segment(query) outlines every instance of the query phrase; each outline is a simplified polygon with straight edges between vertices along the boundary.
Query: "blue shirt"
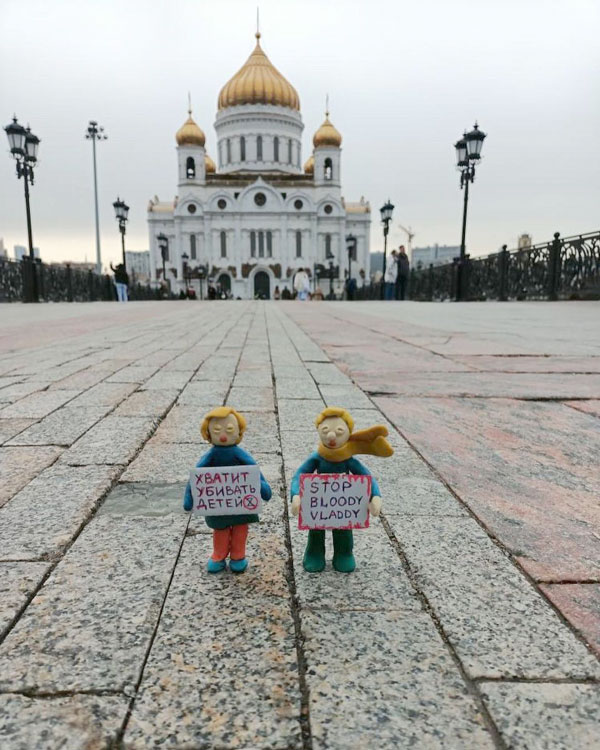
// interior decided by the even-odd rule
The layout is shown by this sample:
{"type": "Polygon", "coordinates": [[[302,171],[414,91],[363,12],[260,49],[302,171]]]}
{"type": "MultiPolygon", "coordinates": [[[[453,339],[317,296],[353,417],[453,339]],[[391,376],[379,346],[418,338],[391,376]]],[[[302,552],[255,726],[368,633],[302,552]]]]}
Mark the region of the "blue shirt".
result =
{"type": "MultiPolygon", "coordinates": [[[[256,462],[251,455],[235,444],[234,446],[213,446],[200,458],[195,468],[243,465],[256,465],[256,462]]],[[[259,518],[258,514],[241,514],[239,515],[215,516],[206,516],[205,519],[208,526],[214,529],[222,529],[231,526],[258,522],[259,518]]],[[[261,472],[260,476],[261,490],[261,498],[265,501],[271,500],[272,490],[261,472]]],[[[193,506],[190,482],[186,487],[183,506],[186,511],[191,511],[193,506]]]]}
{"type": "Polygon", "coordinates": [[[340,474],[345,473],[350,474],[371,476],[371,496],[380,495],[379,485],[367,467],[362,464],[359,460],[353,457],[344,461],[336,462],[330,461],[322,457],[318,452],[314,452],[296,471],[291,483],[290,493],[291,497],[299,494],[300,475],[313,473],[332,474],[340,474]]]}

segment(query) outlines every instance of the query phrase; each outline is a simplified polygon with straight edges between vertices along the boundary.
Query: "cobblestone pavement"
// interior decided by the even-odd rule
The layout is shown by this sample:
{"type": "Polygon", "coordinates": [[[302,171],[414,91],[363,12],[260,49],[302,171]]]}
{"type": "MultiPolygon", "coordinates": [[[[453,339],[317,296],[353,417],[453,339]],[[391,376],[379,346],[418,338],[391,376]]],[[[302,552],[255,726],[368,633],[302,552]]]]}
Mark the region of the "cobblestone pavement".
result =
{"type": "Polygon", "coordinates": [[[365,748],[541,748],[570,750],[600,747],[600,528],[598,455],[600,447],[600,303],[459,304],[175,303],[0,306],[0,747],[4,750],[40,748],[150,748],[274,750],[361,750],[365,748]],[[305,537],[288,517],[287,489],[293,471],[315,446],[313,419],[325,404],[347,406],[360,428],[379,421],[389,425],[395,457],[366,460],[381,483],[384,514],[367,530],[355,532],[358,567],[354,574],[306,574],[300,565],[305,537]],[[250,568],[243,576],[205,574],[212,537],[203,522],[182,512],[182,494],[188,471],[205,449],[197,427],[204,412],[222,402],[245,411],[250,425],[242,445],[254,454],[275,492],[249,539],[250,568]]]}

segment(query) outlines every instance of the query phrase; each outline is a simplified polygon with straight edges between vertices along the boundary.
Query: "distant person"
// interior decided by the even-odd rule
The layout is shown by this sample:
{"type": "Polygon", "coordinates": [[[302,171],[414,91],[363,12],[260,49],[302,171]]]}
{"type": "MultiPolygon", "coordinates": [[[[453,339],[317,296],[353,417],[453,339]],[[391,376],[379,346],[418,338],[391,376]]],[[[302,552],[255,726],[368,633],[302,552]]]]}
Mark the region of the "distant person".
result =
{"type": "Polygon", "coordinates": [[[117,296],[117,301],[122,302],[128,302],[128,290],[129,278],[123,263],[120,263],[114,268],[111,261],[110,267],[114,275],[114,280],[117,296]]]}
{"type": "Polygon", "coordinates": [[[297,293],[297,297],[300,301],[304,301],[308,299],[310,288],[309,276],[304,269],[299,269],[294,279],[294,287],[297,293]]]}
{"type": "Polygon", "coordinates": [[[286,287],[285,287],[282,292],[281,296],[282,300],[288,300],[292,299],[292,296],[290,290],[286,287]]]}
{"type": "Polygon", "coordinates": [[[385,295],[385,300],[393,300],[394,298],[396,280],[398,271],[397,256],[397,251],[393,249],[391,255],[386,265],[384,280],[385,287],[384,289],[385,295]]]}
{"type": "Polygon", "coordinates": [[[347,300],[352,301],[355,299],[355,295],[357,286],[356,280],[353,278],[348,278],[346,281],[346,292],[347,300]]]}
{"type": "Polygon", "coordinates": [[[317,287],[313,295],[312,299],[315,301],[323,301],[324,299],[324,295],[320,287],[317,287]]]}
{"type": "Polygon", "coordinates": [[[273,295],[274,300],[280,300],[281,298],[281,293],[278,285],[276,285],[273,295]]]}
{"type": "Polygon", "coordinates": [[[398,270],[396,282],[396,299],[400,300],[404,300],[409,279],[410,271],[410,263],[404,247],[405,246],[401,245],[397,257],[397,266],[398,270]]]}

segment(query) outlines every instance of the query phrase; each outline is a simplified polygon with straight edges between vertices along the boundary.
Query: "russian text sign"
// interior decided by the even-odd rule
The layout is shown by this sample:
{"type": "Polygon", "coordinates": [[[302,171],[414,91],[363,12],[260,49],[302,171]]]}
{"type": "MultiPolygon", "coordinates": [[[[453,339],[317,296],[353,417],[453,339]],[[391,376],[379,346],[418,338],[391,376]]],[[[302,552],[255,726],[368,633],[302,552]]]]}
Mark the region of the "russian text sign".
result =
{"type": "Polygon", "coordinates": [[[190,472],[190,483],[193,502],[193,511],[203,516],[240,515],[260,513],[262,504],[260,490],[260,468],[255,465],[243,465],[230,467],[196,468],[190,472]]]}
{"type": "Polygon", "coordinates": [[[301,503],[299,517],[299,529],[303,530],[318,529],[323,530],[368,528],[369,524],[369,514],[368,509],[371,493],[371,476],[340,474],[301,474],[300,479],[300,493],[301,503]]]}

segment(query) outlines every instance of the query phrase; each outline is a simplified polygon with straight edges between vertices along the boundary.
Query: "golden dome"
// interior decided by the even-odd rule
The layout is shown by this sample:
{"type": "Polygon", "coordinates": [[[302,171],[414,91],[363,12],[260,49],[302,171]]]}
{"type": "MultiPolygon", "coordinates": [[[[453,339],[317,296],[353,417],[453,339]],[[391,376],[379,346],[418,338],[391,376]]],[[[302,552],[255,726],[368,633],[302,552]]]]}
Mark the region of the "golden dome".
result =
{"type": "Polygon", "coordinates": [[[307,174],[314,174],[314,155],[311,155],[307,160],[304,165],[304,172],[307,174]]]}
{"type": "Polygon", "coordinates": [[[299,97],[295,89],[273,65],[263,51],[260,45],[260,33],[256,32],[257,41],[255,49],[242,67],[225,85],[221,90],[218,100],[218,110],[228,107],[247,104],[266,104],[287,107],[296,110],[300,109],[299,97]]]}
{"type": "Polygon", "coordinates": [[[216,171],[216,167],[215,163],[211,157],[207,154],[205,154],[205,172],[208,173],[215,173],[216,171]]]}
{"type": "Polygon", "coordinates": [[[192,118],[191,114],[191,110],[188,110],[189,116],[188,118],[181,128],[176,132],[176,139],[178,146],[187,145],[201,146],[202,148],[205,144],[205,134],[192,118]]]}
{"type": "Polygon", "coordinates": [[[325,146],[332,146],[339,147],[342,141],[342,137],[338,130],[333,126],[328,117],[329,113],[327,111],[325,120],[314,135],[313,140],[314,147],[325,146]]]}

